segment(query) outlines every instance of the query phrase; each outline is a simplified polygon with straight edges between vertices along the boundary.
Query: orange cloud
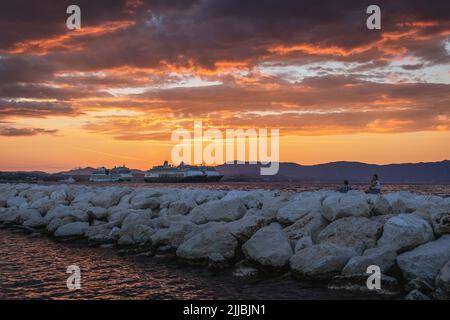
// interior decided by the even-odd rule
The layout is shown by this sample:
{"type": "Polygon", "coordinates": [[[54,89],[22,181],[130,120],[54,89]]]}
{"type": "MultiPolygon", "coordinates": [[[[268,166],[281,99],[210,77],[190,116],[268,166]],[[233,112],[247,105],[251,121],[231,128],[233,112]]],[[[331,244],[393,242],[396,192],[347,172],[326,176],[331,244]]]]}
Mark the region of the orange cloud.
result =
{"type": "Polygon", "coordinates": [[[22,41],[15,44],[12,49],[7,50],[6,53],[13,54],[22,54],[24,53],[36,55],[44,55],[55,49],[60,50],[67,50],[78,51],[83,49],[83,45],[80,43],[70,43],[74,39],[92,36],[97,36],[108,33],[114,32],[128,28],[136,23],[134,21],[113,21],[98,26],[82,27],[81,29],[69,30],[64,34],[56,36],[51,38],[25,41],[22,41]]]}

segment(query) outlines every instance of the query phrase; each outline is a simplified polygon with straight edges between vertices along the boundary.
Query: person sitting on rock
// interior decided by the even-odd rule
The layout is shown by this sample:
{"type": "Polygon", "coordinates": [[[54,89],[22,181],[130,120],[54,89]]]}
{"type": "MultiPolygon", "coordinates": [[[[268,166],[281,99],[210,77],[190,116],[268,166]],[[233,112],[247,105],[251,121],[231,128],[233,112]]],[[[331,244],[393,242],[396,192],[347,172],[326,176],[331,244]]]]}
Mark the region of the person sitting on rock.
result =
{"type": "Polygon", "coordinates": [[[371,194],[380,194],[381,192],[381,185],[378,179],[378,175],[376,174],[375,173],[372,177],[371,182],[369,188],[366,192],[366,193],[371,194]]]}
{"type": "Polygon", "coordinates": [[[346,193],[351,190],[352,190],[351,185],[350,187],[349,182],[348,180],[344,180],[344,184],[340,187],[339,192],[342,193],[346,193]]]}

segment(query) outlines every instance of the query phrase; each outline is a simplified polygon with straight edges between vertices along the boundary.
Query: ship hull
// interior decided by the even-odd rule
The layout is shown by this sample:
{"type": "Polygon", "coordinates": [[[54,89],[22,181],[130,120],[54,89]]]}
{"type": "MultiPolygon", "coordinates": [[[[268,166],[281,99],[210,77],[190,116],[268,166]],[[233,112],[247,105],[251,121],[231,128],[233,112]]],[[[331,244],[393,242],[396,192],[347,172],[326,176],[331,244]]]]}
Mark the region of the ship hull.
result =
{"type": "Polygon", "coordinates": [[[150,183],[197,183],[216,182],[220,180],[223,176],[224,175],[220,175],[218,176],[214,176],[212,177],[204,176],[172,177],[144,177],[144,181],[150,183]]]}

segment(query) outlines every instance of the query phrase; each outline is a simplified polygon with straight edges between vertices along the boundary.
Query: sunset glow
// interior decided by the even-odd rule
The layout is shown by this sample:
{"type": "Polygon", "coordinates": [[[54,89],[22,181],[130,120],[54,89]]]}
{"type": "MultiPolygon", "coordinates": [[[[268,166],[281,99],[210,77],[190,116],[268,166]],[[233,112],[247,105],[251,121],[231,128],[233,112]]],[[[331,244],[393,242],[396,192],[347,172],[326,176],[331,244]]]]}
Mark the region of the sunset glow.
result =
{"type": "Polygon", "coordinates": [[[194,121],[200,120],[209,128],[278,128],[280,132],[280,161],[308,164],[345,160],[380,164],[403,162],[437,161],[450,158],[450,26],[448,2],[437,2],[431,12],[424,1],[414,6],[405,1],[403,6],[381,1],[380,6],[385,14],[382,30],[366,30],[365,25],[367,3],[346,5],[336,1],[313,9],[301,1],[277,1],[275,5],[257,1],[192,1],[77,1],[83,13],[82,30],[67,30],[65,9],[71,1],[14,1],[3,6],[0,15],[0,170],[40,170],[56,172],[82,166],[111,166],[125,164],[129,167],[143,169],[170,159],[171,133],[178,128],[192,129],[194,121]]]}

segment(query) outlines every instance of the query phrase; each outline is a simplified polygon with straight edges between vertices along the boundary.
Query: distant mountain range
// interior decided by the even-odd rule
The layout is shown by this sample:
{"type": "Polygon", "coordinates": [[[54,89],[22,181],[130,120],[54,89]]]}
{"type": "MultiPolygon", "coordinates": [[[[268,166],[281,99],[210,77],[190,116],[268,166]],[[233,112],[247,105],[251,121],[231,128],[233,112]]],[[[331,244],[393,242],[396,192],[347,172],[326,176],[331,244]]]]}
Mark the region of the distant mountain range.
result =
{"type": "MultiPolygon", "coordinates": [[[[280,162],[278,174],[273,176],[260,176],[261,164],[241,164],[231,163],[217,166],[216,170],[225,175],[223,181],[282,181],[339,183],[346,179],[353,183],[367,183],[375,172],[383,183],[439,184],[450,184],[450,160],[445,160],[438,162],[406,163],[397,164],[379,165],[356,162],[336,162],[314,165],[302,165],[294,163],[280,162]]],[[[87,167],[53,174],[38,171],[30,172],[0,172],[0,180],[33,180],[56,181],[66,179],[70,176],[79,181],[86,181],[95,168],[87,167]]],[[[141,181],[146,171],[132,169],[136,181],[141,181]]]]}
{"type": "Polygon", "coordinates": [[[432,184],[445,183],[450,183],[450,161],[447,160],[439,162],[409,163],[381,165],[369,164],[358,162],[347,162],[343,161],[314,165],[302,165],[294,163],[285,163],[281,161],[278,174],[273,176],[259,176],[261,164],[227,164],[216,167],[218,171],[225,175],[228,179],[239,180],[247,180],[292,181],[327,182],[327,183],[338,182],[348,179],[353,183],[364,182],[368,182],[373,174],[378,174],[380,180],[386,183],[428,183],[432,184]]]}

